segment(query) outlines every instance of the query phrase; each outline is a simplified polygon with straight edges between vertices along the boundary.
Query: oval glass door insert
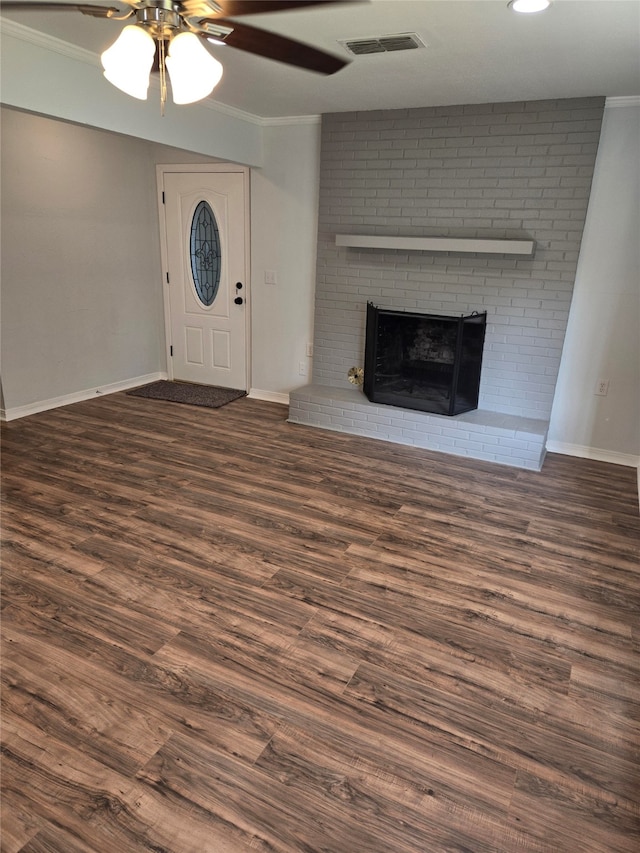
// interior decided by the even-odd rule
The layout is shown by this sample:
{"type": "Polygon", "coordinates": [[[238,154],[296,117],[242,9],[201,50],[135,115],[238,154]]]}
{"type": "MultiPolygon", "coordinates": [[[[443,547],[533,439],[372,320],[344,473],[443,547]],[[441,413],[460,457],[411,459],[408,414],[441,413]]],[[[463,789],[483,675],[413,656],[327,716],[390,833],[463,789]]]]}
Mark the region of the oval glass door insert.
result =
{"type": "Polygon", "coordinates": [[[205,307],[211,306],[215,299],[219,288],[221,271],[221,247],[218,226],[213,212],[210,205],[203,200],[198,203],[193,216],[190,234],[190,247],[191,269],[195,288],[198,298],[205,307]]]}

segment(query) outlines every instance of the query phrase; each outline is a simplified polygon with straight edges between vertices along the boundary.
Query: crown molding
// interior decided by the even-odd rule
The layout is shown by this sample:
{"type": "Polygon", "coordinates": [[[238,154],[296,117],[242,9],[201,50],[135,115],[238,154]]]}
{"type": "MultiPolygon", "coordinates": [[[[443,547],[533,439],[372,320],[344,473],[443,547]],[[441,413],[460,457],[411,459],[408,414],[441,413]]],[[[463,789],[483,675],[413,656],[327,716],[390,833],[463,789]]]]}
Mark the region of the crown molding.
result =
{"type": "Polygon", "coordinates": [[[299,116],[265,117],[261,118],[261,124],[264,126],[276,126],[299,125],[316,125],[321,123],[321,115],[297,115],[299,116]]]}
{"type": "Polygon", "coordinates": [[[95,66],[99,65],[98,57],[92,52],[42,32],[33,29],[8,19],[0,17],[0,32],[18,39],[78,61],[95,66]]]}
{"type": "Polygon", "coordinates": [[[605,103],[605,108],[640,106],[640,95],[631,95],[629,96],[621,96],[607,97],[605,103]]]}
{"type": "MultiPolygon", "coordinates": [[[[91,51],[0,16],[0,31],[3,35],[7,35],[41,48],[97,68],[101,68],[100,58],[91,51]]],[[[320,123],[320,116],[262,117],[212,99],[206,99],[198,103],[200,107],[260,126],[276,126],[310,124],[320,123]]],[[[152,77],[150,88],[159,90],[159,81],[152,77]]]]}

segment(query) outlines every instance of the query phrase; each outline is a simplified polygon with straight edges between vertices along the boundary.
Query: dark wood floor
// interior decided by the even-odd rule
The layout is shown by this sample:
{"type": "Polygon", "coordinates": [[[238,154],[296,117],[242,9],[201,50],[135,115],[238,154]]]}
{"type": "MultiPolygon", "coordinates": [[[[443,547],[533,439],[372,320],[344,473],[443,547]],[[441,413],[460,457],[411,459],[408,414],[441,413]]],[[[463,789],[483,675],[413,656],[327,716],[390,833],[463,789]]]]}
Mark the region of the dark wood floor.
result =
{"type": "Polygon", "coordinates": [[[323,851],[327,853],[533,853],[636,853],[640,848],[639,804],[640,664],[640,531],[635,469],[550,454],[541,473],[521,471],[288,424],[284,406],[244,399],[213,411],[117,394],[16,421],[3,427],[3,853],[124,853],[137,850],[210,853],[323,851]]]}

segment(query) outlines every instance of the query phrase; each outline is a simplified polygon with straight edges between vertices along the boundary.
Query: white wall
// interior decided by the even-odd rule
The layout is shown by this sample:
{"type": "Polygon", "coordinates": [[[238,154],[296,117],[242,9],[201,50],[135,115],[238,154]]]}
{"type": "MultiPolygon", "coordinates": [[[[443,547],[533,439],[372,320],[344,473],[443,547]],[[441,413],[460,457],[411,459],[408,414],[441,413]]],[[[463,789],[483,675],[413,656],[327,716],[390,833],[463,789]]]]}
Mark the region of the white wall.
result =
{"type": "Polygon", "coordinates": [[[305,345],[312,340],[319,152],[318,121],[269,122],[215,105],[197,104],[182,109],[168,103],[165,117],[161,119],[155,91],[146,103],[132,100],[105,83],[96,57],[76,47],[43,36],[9,21],[2,21],[2,103],[21,109],[76,123],[78,127],[9,111],[3,132],[5,181],[4,194],[4,386],[7,411],[58,398],[71,399],[93,385],[117,385],[145,370],[164,370],[163,326],[158,301],[159,258],[154,164],[206,162],[214,158],[262,168],[252,175],[252,306],[253,388],[256,394],[286,401],[288,390],[308,381],[298,373],[301,359],[308,363],[305,345]],[[29,225],[35,218],[41,227],[39,254],[31,257],[29,225]],[[91,271],[92,292],[90,296],[82,273],[63,275],[72,257],[77,270],[91,271]],[[264,286],[264,269],[275,270],[279,284],[264,286]],[[120,345],[129,330],[138,341],[120,345]],[[104,134],[89,128],[103,128],[126,135],[104,134]],[[48,291],[56,274],[56,300],[48,291]],[[67,181],[53,181],[51,167],[67,181]],[[38,306],[29,310],[35,289],[38,306]],[[106,245],[100,237],[105,229],[110,239],[106,245]]]}
{"type": "Polygon", "coordinates": [[[161,116],[158,85],[153,81],[147,102],[131,98],[105,82],[98,57],[85,50],[3,19],[1,31],[2,102],[6,105],[103,129],[248,165],[261,165],[262,158],[260,121],[251,116],[209,101],[182,107],[167,102],[165,117],[161,116]]]}
{"type": "Polygon", "coordinates": [[[264,166],[251,172],[252,242],[252,391],[254,395],[285,399],[289,391],[308,382],[312,362],[306,355],[306,344],[313,341],[313,317],[319,176],[320,120],[311,120],[302,123],[265,126],[263,145],[264,166]],[[265,283],[265,271],[276,272],[276,285],[265,283]],[[300,361],[307,366],[308,376],[302,376],[299,371],[300,361]]]}
{"type": "Polygon", "coordinates": [[[2,242],[2,380],[5,408],[8,413],[48,407],[48,401],[69,400],[92,389],[127,383],[165,370],[163,311],[155,169],[155,162],[182,162],[191,155],[171,148],[7,109],[2,109],[2,187],[1,210],[2,242]]]}
{"type": "MultiPolygon", "coordinates": [[[[2,112],[2,376],[5,410],[9,418],[106,391],[148,380],[166,372],[155,163],[211,162],[202,155],[4,108],[2,112]]],[[[255,395],[286,402],[289,390],[308,381],[298,373],[300,360],[311,368],[305,345],[312,340],[319,146],[318,120],[265,127],[265,166],[252,172],[252,388],[255,395]],[[265,285],[265,270],[274,270],[278,284],[265,285]]]]}
{"type": "Polygon", "coordinates": [[[635,465],[640,458],[640,99],[620,98],[607,101],[568,325],[550,425],[548,450],[635,465]],[[607,396],[596,396],[594,392],[599,379],[610,382],[607,396]]]}
{"type": "Polygon", "coordinates": [[[93,387],[159,371],[162,365],[160,326],[162,299],[153,168],[147,144],[10,110],[2,110],[2,363],[5,404],[8,410],[93,387]]]}

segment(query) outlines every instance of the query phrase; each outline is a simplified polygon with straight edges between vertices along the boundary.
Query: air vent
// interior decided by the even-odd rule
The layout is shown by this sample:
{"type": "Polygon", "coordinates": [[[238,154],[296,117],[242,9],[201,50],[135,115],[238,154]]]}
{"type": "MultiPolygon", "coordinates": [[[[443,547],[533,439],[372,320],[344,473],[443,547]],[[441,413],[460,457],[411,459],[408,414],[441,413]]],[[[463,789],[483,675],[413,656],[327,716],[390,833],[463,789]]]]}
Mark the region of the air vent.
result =
{"type": "Polygon", "coordinates": [[[361,55],[410,50],[421,48],[426,46],[422,40],[414,33],[405,33],[401,34],[389,35],[375,37],[358,39],[342,40],[340,42],[349,52],[355,55],[361,55]]]}

